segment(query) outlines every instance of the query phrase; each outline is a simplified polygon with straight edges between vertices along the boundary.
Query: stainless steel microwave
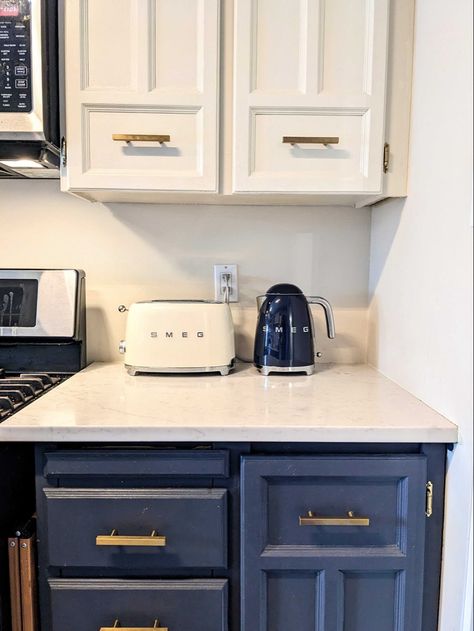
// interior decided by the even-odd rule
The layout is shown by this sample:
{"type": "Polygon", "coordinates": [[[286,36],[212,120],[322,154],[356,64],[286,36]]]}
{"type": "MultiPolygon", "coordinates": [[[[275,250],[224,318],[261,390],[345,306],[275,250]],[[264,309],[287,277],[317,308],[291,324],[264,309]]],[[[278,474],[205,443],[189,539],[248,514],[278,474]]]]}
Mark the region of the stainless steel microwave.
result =
{"type": "Polygon", "coordinates": [[[58,0],[0,0],[0,177],[58,177],[60,153],[58,67],[58,0]]]}

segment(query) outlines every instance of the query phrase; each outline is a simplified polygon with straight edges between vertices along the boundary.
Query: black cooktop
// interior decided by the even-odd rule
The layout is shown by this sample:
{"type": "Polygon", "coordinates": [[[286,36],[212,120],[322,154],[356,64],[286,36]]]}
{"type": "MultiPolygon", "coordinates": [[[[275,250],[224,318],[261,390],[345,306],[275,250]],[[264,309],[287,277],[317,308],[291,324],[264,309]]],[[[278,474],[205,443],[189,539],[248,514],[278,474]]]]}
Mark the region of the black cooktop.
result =
{"type": "Polygon", "coordinates": [[[0,368],[0,422],[6,420],[7,418],[50,390],[69,377],[71,375],[58,375],[43,373],[29,373],[9,374],[5,370],[0,368]]]}

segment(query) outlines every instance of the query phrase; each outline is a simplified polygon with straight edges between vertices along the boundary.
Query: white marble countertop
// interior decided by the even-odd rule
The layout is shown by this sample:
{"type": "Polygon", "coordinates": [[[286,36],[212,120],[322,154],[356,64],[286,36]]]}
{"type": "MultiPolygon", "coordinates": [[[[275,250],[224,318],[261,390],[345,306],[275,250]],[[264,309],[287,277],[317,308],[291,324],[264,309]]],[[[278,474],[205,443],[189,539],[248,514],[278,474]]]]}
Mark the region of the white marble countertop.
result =
{"type": "Polygon", "coordinates": [[[0,424],[0,441],[103,442],[181,441],[190,442],[241,442],[254,441],[277,442],[425,442],[452,443],[458,440],[458,428],[450,422],[374,369],[364,365],[318,365],[318,372],[313,376],[262,376],[250,365],[240,365],[231,376],[128,376],[122,364],[105,364],[95,363],[0,424]]]}

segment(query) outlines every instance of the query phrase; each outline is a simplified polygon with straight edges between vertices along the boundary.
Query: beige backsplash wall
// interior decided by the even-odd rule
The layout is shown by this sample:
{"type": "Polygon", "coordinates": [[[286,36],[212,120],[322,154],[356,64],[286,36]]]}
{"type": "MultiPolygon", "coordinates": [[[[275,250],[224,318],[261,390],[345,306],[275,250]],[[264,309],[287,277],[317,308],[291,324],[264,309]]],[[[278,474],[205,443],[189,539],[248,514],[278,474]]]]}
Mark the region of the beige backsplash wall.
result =
{"type": "Polygon", "coordinates": [[[323,361],[358,362],[367,360],[367,304],[370,237],[370,211],[346,208],[177,206],[102,204],[92,204],[60,192],[56,181],[0,181],[0,267],[83,268],[87,276],[88,326],[89,360],[118,360],[117,345],[124,335],[125,316],[117,312],[117,306],[138,300],[158,298],[213,298],[213,263],[235,263],[239,265],[241,302],[233,307],[239,355],[251,358],[256,314],[255,297],[276,282],[294,282],[308,293],[321,295],[330,300],[334,307],[338,335],[335,341],[327,340],[322,312],[316,307],[317,346],[323,353],[323,361]]]}

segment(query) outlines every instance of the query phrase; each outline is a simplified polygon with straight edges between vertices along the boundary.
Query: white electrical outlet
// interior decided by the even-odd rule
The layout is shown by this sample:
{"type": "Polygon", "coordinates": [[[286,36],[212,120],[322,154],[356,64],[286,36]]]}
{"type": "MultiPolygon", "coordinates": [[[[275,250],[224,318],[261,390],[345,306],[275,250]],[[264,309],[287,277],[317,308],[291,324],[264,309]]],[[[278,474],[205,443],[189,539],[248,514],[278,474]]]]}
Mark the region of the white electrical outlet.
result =
{"type": "Polygon", "coordinates": [[[215,301],[224,302],[226,299],[227,289],[228,287],[229,302],[234,303],[239,302],[238,270],[238,266],[235,264],[222,264],[220,265],[214,265],[214,275],[215,297],[215,301]]]}

